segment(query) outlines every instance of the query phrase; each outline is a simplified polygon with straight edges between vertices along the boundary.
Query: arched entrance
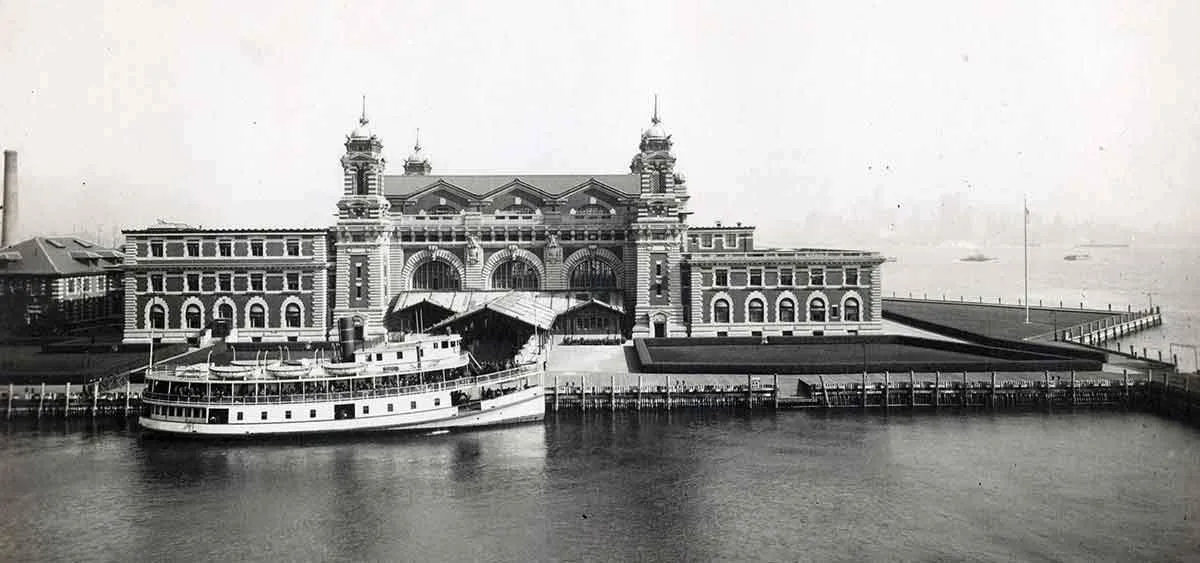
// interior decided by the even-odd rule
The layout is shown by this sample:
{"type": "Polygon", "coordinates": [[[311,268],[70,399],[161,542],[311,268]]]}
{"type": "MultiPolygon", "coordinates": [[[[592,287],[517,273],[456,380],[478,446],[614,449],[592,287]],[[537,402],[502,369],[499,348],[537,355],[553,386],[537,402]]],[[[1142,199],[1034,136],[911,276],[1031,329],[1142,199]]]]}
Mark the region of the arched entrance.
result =
{"type": "Polygon", "coordinates": [[[654,338],[661,338],[666,337],[666,331],[667,319],[665,314],[657,313],[651,317],[651,322],[653,329],[652,333],[654,338]]]}

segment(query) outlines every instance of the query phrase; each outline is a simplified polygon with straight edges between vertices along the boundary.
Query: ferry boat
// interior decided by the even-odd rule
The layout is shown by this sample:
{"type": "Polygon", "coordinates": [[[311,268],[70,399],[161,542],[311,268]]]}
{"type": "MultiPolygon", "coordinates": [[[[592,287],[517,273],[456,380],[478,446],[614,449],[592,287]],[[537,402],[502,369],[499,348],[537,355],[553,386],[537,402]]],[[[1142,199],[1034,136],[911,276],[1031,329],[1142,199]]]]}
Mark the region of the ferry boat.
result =
{"type": "Polygon", "coordinates": [[[543,420],[545,408],[542,386],[543,364],[536,361],[489,373],[471,374],[471,356],[462,349],[461,335],[409,335],[401,341],[388,341],[354,352],[353,358],[345,361],[302,360],[266,362],[259,359],[222,365],[203,364],[153,368],[147,374],[139,425],[146,430],[174,434],[218,436],[249,436],[401,430],[434,430],[484,426],[543,420]]]}

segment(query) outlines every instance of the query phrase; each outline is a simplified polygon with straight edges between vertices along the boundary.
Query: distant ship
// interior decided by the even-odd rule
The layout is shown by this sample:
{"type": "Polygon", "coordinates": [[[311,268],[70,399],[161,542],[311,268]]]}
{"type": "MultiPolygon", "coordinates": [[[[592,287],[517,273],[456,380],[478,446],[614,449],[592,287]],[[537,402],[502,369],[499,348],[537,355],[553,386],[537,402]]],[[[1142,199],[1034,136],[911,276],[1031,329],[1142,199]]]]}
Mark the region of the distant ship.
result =
{"type": "Polygon", "coordinates": [[[1127,248],[1131,245],[1124,243],[1085,243],[1078,246],[1084,248],[1127,248]]]}
{"type": "Polygon", "coordinates": [[[961,258],[960,261],[967,262],[987,262],[995,260],[995,258],[987,256],[980,252],[974,252],[965,257],[961,258]]]}
{"type": "Polygon", "coordinates": [[[890,256],[886,257],[885,262],[894,263],[898,261],[897,257],[893,256],[890,256]]]}
{"type": "Polygon", "coordinates": [[[1086,253],[1077,253],[1075,254],[1069,254],[1064,257],[1064,260],[1071,261],[1090,260],[1090,255],[1086,253]]]}

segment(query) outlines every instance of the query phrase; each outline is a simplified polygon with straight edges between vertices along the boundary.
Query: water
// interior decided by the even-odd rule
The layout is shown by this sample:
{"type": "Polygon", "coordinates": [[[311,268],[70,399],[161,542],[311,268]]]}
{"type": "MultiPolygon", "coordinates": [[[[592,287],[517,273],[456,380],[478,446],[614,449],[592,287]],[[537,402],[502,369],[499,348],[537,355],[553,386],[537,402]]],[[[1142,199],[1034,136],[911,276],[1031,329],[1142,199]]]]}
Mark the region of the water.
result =
{"type": "Polygon", "coordinates": [[[406,561],[653,560],[1185,561],[1200,556],[1200,432],[1166,419],[1134,413],[891,414],[784,412],[780,413],[643,413],[553,414],[545,423],[443,435],[386,435],[312,442],[185,442],[141,438],[127,428],[96,428],[85,421],[8,424],[0,434],[0,560],[389,560],[406,561]]]}
{"type": "MultiPolygon", "coordinates": [[[[1200,250],[1193,248],[1144,247],[1135,245],[1124,248],[1076,248],[1056,246],[1031,247],[1029,259],[1029,294],[1031,302],[1078,307],[1082,301],[1085,307],[1103,309],[1111,305],[1114,310],[1145,309],[1152,304],[1163,309],[1164,326],[1121,339],[1120,344],[1126,353],[1132,344],[1140,354],[1144,346],[1152,357],[1160,349],[1165,359],[1177,353],[1181,370],[1196,370],[1194,350],[1171,345],[1176,343],[1200,347],[1200,250]],[[1092,259],[1081,261],[1063,261],[1065,254],[1087,252],[1092,259]]],[[[884,294],[901,296],[958,299],[996,301],[997,297],[1012,305],[1024,298],[1024,259],[1022,247],[987,247],[980,250],[997,260],[983,263],[958,261],[973,250],[963,248],[883,245],[879,251],[898,260],[884,265],[884,294]]]]}

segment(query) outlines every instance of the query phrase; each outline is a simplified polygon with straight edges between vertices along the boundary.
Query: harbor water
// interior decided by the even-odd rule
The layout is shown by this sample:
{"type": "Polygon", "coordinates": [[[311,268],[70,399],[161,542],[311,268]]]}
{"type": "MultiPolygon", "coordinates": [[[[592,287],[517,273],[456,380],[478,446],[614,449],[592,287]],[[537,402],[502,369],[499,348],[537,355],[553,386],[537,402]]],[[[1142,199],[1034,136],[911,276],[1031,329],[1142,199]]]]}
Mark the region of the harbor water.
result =
{"type": "Polygon", "coordinates": [[[378,435],[309,441],[212,442],[167,440],[141,436],[133,428],[79,420],[12,421],[0,429],[0,561],[269,560],[422,561],[673,560],[1196,561],[1200,542],[1200,432],[1153,415],[1119,412],[881,414],[790,412],[745,413],[721,411],[551,413],[545,423],[432,435],[378,435]]]}

